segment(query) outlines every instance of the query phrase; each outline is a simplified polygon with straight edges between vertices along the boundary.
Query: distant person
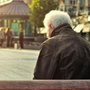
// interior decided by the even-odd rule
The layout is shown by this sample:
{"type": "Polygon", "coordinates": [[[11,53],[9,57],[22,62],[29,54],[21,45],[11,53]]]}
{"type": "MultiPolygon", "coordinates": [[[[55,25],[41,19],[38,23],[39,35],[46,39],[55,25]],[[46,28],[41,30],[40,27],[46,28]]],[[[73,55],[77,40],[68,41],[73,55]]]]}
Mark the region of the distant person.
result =
{"type": "Polygon", "coordinates": [[[23,49],[24,47],[24,33],[23,29],[21,29],[19,35],[19,40],[20,48],[23,49]]]}
{"type": "Polygon", "coordinates": [[[9,28],[7,28],[6,33],[6,35],[7,47],[11,47],[12,41],[12,36],[13,38],[12,34],[12,30],[9,28]]]}
{"type": "Polygon", "coordinates": [[[69,15],[65,12],[54,10],[53,10],[46,14],[44,21],[44,25],[47,30],[47,32],[48,40],[45,41],[42,45],[42,46],[38,59],[35,69],[34,74],[34,79],[57,79],[55,80],[62,79],[90,79],[90,43],[89,43],[81,37],[75,32],[74,31],[71,26],[72,26],[72,23],[69,15]]]}
{"type": "Polygon", "coordinates": [[[0,33],[0,45],[2,48],[3,45],[3,41],[4,43],[5,37],[4,28],[1,28],[0,33]]]}

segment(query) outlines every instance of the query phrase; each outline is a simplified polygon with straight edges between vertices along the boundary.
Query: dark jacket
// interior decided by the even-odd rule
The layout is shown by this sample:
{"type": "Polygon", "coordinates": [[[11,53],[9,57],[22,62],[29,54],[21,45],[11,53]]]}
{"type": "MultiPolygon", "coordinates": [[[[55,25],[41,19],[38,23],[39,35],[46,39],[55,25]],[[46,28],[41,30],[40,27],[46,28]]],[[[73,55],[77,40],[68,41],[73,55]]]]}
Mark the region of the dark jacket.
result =
{"type": "Polygon", "coordinates": [[[19,41],[23,41],[24,37],[23,31],[22,30],[19,34],[19,41]]]}
{"type": "Polygon", "coordinates": [[[42,48],[40,52],[40,55],[39,55],[35,70],[34,75],[34,79],[90,79],[90,45],[87,41],[82,38],[76,33],[73,31],[71,27],[67,24],[63,24],[63,25],[58,27],[53,31],[51,37],[52,35],[52,37],[43,43],[42,48]]]}

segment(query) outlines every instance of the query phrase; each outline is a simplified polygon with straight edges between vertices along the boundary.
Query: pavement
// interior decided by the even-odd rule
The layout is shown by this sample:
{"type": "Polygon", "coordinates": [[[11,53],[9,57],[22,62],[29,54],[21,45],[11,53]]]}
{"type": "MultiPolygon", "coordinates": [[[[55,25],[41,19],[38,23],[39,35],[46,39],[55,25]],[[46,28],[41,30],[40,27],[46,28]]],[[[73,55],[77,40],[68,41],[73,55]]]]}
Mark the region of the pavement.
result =
{"type": "Polygon", "coordinates": [[[39,50],[40,50],[41,46],[41,43],[37,42],[31,42],[33,43],[25,44],[24,45],[25,50],[26,49],[39,50]]]}
{"type": "Polygon", "coordinates": [[[33,76],[33,74],[36,62],[38,57],[39,51],[40,50],[32,50],[18,49],[1,48],[0,49],[0,80],[32,80],[33,76]]]}

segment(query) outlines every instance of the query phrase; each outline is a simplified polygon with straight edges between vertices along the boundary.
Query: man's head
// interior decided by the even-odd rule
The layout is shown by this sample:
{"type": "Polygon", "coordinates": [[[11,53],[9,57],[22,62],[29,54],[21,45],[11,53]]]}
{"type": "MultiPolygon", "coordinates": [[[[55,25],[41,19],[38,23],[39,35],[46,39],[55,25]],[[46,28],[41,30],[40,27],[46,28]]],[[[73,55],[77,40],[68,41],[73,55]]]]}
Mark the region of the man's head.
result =
{"type": "Polygon", "coordinates": [[[65,12],[56,10],[53,10],[51,11],[45,15],[44,22],[43,20],[44,25],[47,30],[47,37],[50,38],[52,31],[59,26],[66,23],[70,25],[71,27],[72,23],[72,22],[69,15],[65,12]]]}

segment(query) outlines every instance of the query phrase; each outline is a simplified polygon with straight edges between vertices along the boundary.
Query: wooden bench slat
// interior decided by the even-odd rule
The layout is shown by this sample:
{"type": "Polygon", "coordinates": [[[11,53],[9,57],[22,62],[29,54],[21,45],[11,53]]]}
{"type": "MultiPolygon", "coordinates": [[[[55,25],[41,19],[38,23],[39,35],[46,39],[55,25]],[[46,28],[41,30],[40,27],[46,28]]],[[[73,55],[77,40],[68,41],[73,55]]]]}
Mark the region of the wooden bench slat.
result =
{"type": "Polygon", "coordinates": [[[90,90],[90,81],[88,80],[56,80],[58,81],[54,80],[44,80],[46,81],[42,80],[33,80],[31,81],[0,81],[0,90],[77,90],[75,89],[80,90],[90,90]]]}

